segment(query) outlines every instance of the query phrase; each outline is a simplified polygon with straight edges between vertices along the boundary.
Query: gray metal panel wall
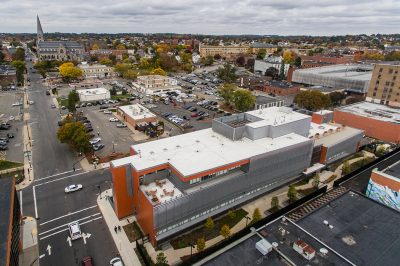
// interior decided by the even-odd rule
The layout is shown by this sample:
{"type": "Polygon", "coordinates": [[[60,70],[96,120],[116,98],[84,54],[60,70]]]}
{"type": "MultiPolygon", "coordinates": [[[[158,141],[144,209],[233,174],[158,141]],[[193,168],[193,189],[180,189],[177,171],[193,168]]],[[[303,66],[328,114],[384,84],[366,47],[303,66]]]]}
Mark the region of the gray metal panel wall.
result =
{"type": "MultiPolygon", "coordinates": [[[[154,226],[158,229],[162,229],[210,209],[218,205],[264,185],[279,182],[300,173],[309,166],[312,152],[313,141],[312,140],[271,152],[252,158],[250,164],[249,173],[247,173],[217,184],[170,201],[154,208],[154,226]]],[[[230,207],[239,204],[238,202],[233,202],[230,207]]]]}
{"type": "Polygon", "coordinates": [[[222,122],[215,119],[212,122],[212,130],[230,139],[233,139],[233,128],[227,125],[222,122]]]}
{"type": "Polygon", "coordinates": [[[146,185],[150,183],[155,182],[155,180],[158,180],[167,178],[169,175],[168,176],[169,170],[167,169],[163,169],[165,170],[160,170],[156,172],[150,174],[146,174],[143,179],[143,183],[146,185]]]}
{"type": "Polygon", "coordinates": [[[265,126],[256,128],[252,128],[247,126],[246,129],[246,135],[249,139],[254,140],[255,140],[267,137],[269,135],[270,127],[271,126],[265,126]]]}
{"type": "Polygon", "coordinates": [[[359,132],[361,133],[354,135],[354,136],[343,141],[331,147],[327,148],[326,161],[327,164],[331,163],[337,160],[352,154],[356,152],[358,144],[363,137],[363,132],[359,132]]]}
{"type": "Polygon", "coordinates": [[[131,166],[130,165],[126,165],[125,167],[126,171],[125,170],[126,175],[125,178],[127,190],[127,194],[131,197],[133,196],[133,182],[131,170],[131,166]]]}
{"type": "Polygon", "coordinates": [[[311,121],[311,117],[308,117],[303,119],[284,124],[276,126],[271,126],[269,137],[275,138],[278,137],[291,133],[295,133],[304,136],[308,136],[308,133],[310,129],[311,121]]]}

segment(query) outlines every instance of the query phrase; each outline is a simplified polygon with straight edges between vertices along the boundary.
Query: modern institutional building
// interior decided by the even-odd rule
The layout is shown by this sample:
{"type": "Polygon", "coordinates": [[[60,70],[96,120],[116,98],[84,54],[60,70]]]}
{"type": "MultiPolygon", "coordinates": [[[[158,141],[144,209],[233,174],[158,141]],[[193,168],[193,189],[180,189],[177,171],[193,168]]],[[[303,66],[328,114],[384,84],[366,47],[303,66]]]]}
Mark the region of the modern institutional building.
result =
{"type": "Polygon", "coordinates": [[[334,114],[333,121],[344,125],[364,130],[367,136],[381,140],[396,143],[400,143],[400,110],[383,105],[367,102],[358,103],[338,108],[334,110],[334,114]]]}
{"type": "MultiPolygon", "coordinates": [[[[265,75],[265,73],[269,68],[273,68],[276,69],[277,73],[280,73],[282,65],[282,62],[283,58],[281,57],[266,57],[265,59],[261,60],[255,60],[254,65],[254,73],[262,75],[265,75]]],[[[291,64],[284,64],[284,75],[287,76],[290,65],[291,64]]]]}
{"type": "Polygon", "coordinates": [[[203,57],[219,55],[223,57],[229,58],[237,56],[240,54],[248,54],[250,51],[250,46],[248,45],[234,45],[226,46],[218,45],[214,46],[210,45],[206,45],[200,44],[199,47],[199,52],[201,57],[203,57]]]}
{"type": "Polygon", "coordinates": [[[93,88],[89,89],[81,89],[77,90],[77,91],[79,95],[80,102],[91,102],[95,101],[106,100],[110,99],[110,91],[104,88],[93,88]]]}
{"type": "Polygon", "coordinates": [[[124,122],[126,122],[132,126],[133,127],[140,123],[145,122],[149,123],[158,121],[157,120],[157,116],[146,108],[140,104],[135,104],[131,105],[119,106],[117,108],[117,114],[122,117],[124,122]]]}
{"type": "Polygon", "coordinates": [[[366,101],[383,104],[395,107],[400,107],[400,65],[386,64],[376,64],[373,71],[371,80],[367,94],[366,101]]]}
{"type": "Polygon", "coordinates": [[[0,265],[10,266],[19,265],[19,252],[21,247],[20,234],[21,213],[20,209],[20,205],[15,187],[15,182],[14,177],[2,177],[0,180],[0,218],[0,265]]]}
{"type": "Polygon", "coordinates": [[[374,169],[372,173],[367,187],[366,194],[369,198],[373,199],[399,211],[400,209],[400,161],[382,170],[374,169]]]}
{"type": "Polygon", "coordinates": [[[371,78],[373,66],[369,65],[347,64],[339,64],[341,65],[336,65],[312,68],[294,70],[292,76],[291,81],[296,83],[313,86],[322,86],[340,89],[362,94],[367,92],[371,78]]]}
{"type": "Polygon", "coordinates": [[[37,40],[36,45],[38,57],[39,61],[51,60],[66,61],[71,60],[82,61],[85,55],[85,51],[83,46],[77,42],[73,41],[44,41],[44,35],[43,30],[38,16],[37,19],[37,40]]]}
{"type": "Polygon", "coordinates": [[[83,63],[78,65],[78,66],[83,72],[84,77],[87,78],[108,78],[113,76],[114,72],[113,68],[108,66],[99,64],[91,65],[90,65],[85,62],[81,62],[83,63]]]}
{"type": "Polygon", "coordinates": [[[180,89],[180,86],[177,85],[177,80],[173,78],[167,76],[157,75],[148,75],[144,76],[139,76],[136,82],[132,85],[135,86],[139,91],[152,95],[158,93],[163,93],[171,91],[176,89],[180,89]]]}
{"type": "MultiPolygon", "coordinates": [[[[204,220],[208,217],[218,214],[268,192],[295,179],[310,166],[314,151],[315,136],[318,132],[321,137],[339,131],[335,129],[322,128],[311,122],[312,118],[286,107],[272,107],[214,119],[211,128],[145,143],[133,145],[131,149],[131,156],[112,161],[110,168],[112,175],[115,212],[120,219],[134,213],[142,228],[154,244],[204,220]]],[[[353,138],[353,133],[346,134],[350,141],[340,134],[338,145],[321,143],[328,147],[323,160],[319,158],[315,161],[331,162],[347,153],[355,152],[360,138],[353,138]]]]}

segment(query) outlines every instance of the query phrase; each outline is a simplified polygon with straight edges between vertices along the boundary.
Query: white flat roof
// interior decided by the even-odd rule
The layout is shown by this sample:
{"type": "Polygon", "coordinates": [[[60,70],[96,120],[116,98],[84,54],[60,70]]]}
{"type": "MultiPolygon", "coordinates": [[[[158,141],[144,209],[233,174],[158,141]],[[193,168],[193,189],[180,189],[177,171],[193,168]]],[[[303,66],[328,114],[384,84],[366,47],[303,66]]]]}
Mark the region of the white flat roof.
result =
{"type": "Polygon", "coordinates": [[[78,94],[83,95],[93,95],[104,94],[110,92],[107,89],[103,88],[87,88],[83,89],[79,89],[77,90],[78,94]]]}
{"type": "Polygon", "coordinates": [[[315,146],[322,145],[328,148],[348,139],[352,137],[363,133],[363,130],[361,130],[346,126],[341,129],[341,130],[337,132],[335,131],[330,134],[329,133],[325,136],[321,136],[319,139],[315,139],[315,146]]]}
{"type": "Polygon", "coordinates": [[[319,75],[324,76],[337,77],[341,78],[358,80],[367,81],[371,80],[373,67],[372,65],[354,64],[337,64],[335,65],[326,66],[310,68],[296,70],[296,72],[301,73],[306,73],[319,75]],[[365,71],[359,71],[359,69],[363,69],[365,71]]]}
{"type": "Polygon", "coordinates": [[[318,133],[318,134],[322,136],[324,132],[329,132],[330,129],[335,130],[342,125],[325,124],[327,123],[319,124],[311,122],[309,133],[309,137],[314,136],[318,133]]]}
{"type": "Polygon", "coordinates": [[[145,118],[156,117],[156,115],[151,112],[145,107],[140,104],[132,104],[134,105],[119,106],[118,108],[120,109],[127,115],[133,119],[136,120],[144,119],[145,118]]]}
{"type": "Polygon", "coordinates": [[[135,145],[131,147],[140,154],[112,161],[114,167],[130,164],[138,171],[144,170],[150,168],[163,164],[168,163],[184,176],[188,176],[222,166],[227,165],[278,149],[300,143],[310,141],[310,139],[293,133],[272,139],[273,138],[264,138],[253,141],[246,138],[236,141],[231,140],[215,132],[211,128],[167,138],[135,145]]]}
{"type": "Polygon", "coordinates": [[[261,121],[246,124],[249,126],[255,128],[268,125],[272,125],[275,126],[300,120],[307,119],[311,119],[311,117],[307,115],[293,111],[291,108],[285,107],[271,107],[267,108],[263,108],[247,112],[246,113],[262,119],[261,121]]]}
{"type": "Polygon", "coordinates": [[[391,107],[374,103],[366,102],[360,102],[355,104],[350,105],[339,108],[337,110],[354,114],[366,117],[373,119],[400,124],[400,109],[391,108],[391,107]]]}

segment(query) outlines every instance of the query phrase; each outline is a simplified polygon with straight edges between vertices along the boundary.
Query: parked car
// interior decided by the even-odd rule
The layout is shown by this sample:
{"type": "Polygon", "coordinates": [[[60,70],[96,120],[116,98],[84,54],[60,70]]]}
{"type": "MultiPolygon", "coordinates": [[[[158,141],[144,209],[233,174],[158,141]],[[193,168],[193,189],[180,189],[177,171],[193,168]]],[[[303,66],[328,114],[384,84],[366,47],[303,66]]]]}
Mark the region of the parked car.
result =
{"type": "Polygon", "coordinates": [[[108,106],[100,106],[99,110],[100,109],[101,110],[108,109],[108,106]]]}
{"type": "Polygon", "coordinates": [[[118,128],[123,128],[128,127],[126,125],[122,123],[119,123],[115,126],[118,128]]]}
{"type": "Polygon", "coordinates": [[[31,100],[29,102],[30,105],[33,105],[35,102],[31,100]]]}
{"type": "Polygon", "coordinates": [[[15,102],[17,103],[13,103],[12,106],[13,107],[20,106],[23,104],[19,102],[15,102]]]}
{"type": "Polygon", "coordinates": [[[56,108],[55,104],[51,104],[51,108],[56,108]]]}
{"type": "Polygon", "coordinates": [[[94,265],[92,257],[88,256],[84,257],[83,257],[81,261],[82,266],[92,266],[94,265]]]}
{"type": "Polygon", "coordinates": [[[13,133],[7,133],[7,136],[10,140],[10,138],[14,138],[14,137],[13,133]]]}
{"type": "Polygon", "coordinates": [[[89,141],[90,144],[93,145],[101,141],[101,138],[97,137],[92,139],[89,141]]]}
{"type": "Polygon", "coordinates": [[[9,138],[5,137],[0,137],[0,142],[3,142],[8,143],[9,142],[9,138]]]}
{"type": "Polygon", "coordinates": [[[105,145],[101,143],[99,144],[97,144],[93,145],[93,150],[96,151],[100,150],[100,149],[104,148],[105,145]]]}
{"type": "Polygon", "coordinates": [[[0,150],[2,150],[3,151],[8,149],[8,146],[4,144],[0,144],[0,150]]]}
{"type": "Polygon", "coordinates": [[[114,257],[111,261],[110,259],[110,266],[124,266],[123,262],[122,262],[121,258],[117,257],[115,259],[114,257]]]}
{"type": "Polygon", "coordinates": [[[115,117],[112,117],[108,120],[111,122],[118,122],[119,120],[119,119],[115,117]]]}
{"type": "Polygon", "coordinates": [[[65,193],[69,193],[77,191],[83,188],[84,187],[80,184],[74,184],[67,186],[65,189],[65,193]]]}

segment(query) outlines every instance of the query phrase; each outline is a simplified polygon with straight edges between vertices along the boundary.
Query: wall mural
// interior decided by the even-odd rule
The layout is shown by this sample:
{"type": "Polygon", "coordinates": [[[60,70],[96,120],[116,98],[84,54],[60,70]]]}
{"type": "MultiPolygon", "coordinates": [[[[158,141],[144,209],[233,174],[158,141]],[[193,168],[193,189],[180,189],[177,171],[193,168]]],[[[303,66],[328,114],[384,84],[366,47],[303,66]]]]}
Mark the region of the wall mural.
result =
{"type": "Polygon", "coordinates": [[[400,191],[395,191],[388,187],[375,182],[371,179],[370,179],[367,187],[366,194],[368,197],[372,199],[382,203],[390,207],[395,209],[400,210],[400,191]]]}

